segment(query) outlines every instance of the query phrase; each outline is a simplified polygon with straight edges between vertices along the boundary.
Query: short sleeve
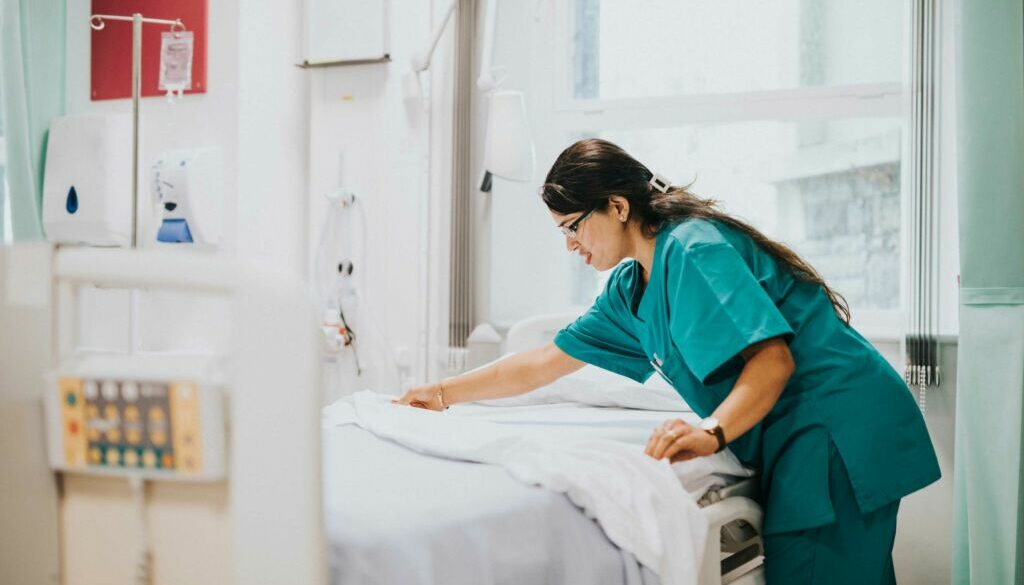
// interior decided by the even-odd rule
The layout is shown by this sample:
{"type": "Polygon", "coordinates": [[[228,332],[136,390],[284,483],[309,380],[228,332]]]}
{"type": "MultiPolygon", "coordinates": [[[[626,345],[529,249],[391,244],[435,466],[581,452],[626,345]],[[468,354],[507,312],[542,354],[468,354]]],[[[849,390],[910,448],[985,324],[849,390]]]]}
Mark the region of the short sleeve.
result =
{"type": "Polygon", "coordinates": [[[793,335],[792,328],[738,251],[729,243],[717,243],[683,250],[677,247],[670,252],[676,257],[667,259],[667,271],[671,336],[692,373],[704,384],[714,383],[738,371],[742,365],[741,351],[755,343],[783,335],[788,341],[793,335]]]}
{"type": "Polygon", "coordinates": [[[628,306],[615,287],[608,286],[595,301],[592,307],[574,322],[558,332],[554,340],[555,345],[574,358],[627,377],[641,383],[649,377],[653,370],[639,341],[629,324],[628,306]]]}

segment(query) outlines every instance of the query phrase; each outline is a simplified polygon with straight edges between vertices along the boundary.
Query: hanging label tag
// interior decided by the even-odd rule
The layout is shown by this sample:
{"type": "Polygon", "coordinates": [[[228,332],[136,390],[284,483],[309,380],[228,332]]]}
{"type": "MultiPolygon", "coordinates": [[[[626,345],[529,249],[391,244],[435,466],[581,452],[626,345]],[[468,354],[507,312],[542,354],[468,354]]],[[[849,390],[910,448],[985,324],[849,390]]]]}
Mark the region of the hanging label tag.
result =
{"type": "Polygon", "coordinates": [[[159,86],[160,90],[179,93],[192,88],[192,60],[194,39],[191,30],[181,32],[162,32],[161,37],[161,52],[159,86]]]}

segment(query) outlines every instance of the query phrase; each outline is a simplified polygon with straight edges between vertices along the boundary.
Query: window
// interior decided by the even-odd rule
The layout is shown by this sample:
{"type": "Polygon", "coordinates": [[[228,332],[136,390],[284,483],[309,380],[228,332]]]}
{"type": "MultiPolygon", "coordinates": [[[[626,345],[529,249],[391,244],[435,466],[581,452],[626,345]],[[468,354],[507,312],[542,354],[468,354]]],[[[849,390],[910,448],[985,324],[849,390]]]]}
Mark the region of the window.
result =
{"type": "Polygon", "coordinates": [[[902,82],[903,25],[900,5],[880,0],[853,3],[810,0],[652,0],[576,0],[573,57],[575,98],[607,100],[764,91],[813,87],[902,82]]]}
{"type": "Polygon", "coordinates": [[[893,118],[797,122],[785,121],[760,121],[604,132],[600,135],[633,153],[651,153],[643,159],[648,166],[683,183],[694,180],[697,194],[722,198],[723,209],[748,221],[772,237],[784,240],[821,272],[828,282],[845,295],[851,306],[861,310],[898,309],[899,299],[900,192],[900,119],[893,118]]]}
{"type": "MultiPolygon", "coordinates": [[[[906,40],[904,4],[875,0],[853,3],[806,0],[644,0],[576,0],[572,3],[552,3],[552,13],[533,18],[532,52],[519,45],[521,51],[532,55],[510,65],[510,80],[518,67],[530,67],[526,89],[538,147],[538,184],[560,150],[582,136],[599,136],[617,143],[650,167],[681,185],[694,180],[693,191],[720,201],[723,208],[798,250],[850,303],[857,326],[871,328],[901,320],[903,162],[907,132],[904,78],[906,40]]],[[[605,279],[569,255],[530,269],[539,277],[516,283],[505,272],[507,259],[522,252],[523,230],[537,233],[536,244],[564,246],[558,239],[540,235],[550,221],[531,187],[503,185],[510,197],[493,197],[491,318],[503,324],[543,310],[575,310],[590,304],[605,279]],[[536,224],[518,223],[519,230],[501,226],[504,221],[525,221],[527,206],[540,206],[536,224]]]]}

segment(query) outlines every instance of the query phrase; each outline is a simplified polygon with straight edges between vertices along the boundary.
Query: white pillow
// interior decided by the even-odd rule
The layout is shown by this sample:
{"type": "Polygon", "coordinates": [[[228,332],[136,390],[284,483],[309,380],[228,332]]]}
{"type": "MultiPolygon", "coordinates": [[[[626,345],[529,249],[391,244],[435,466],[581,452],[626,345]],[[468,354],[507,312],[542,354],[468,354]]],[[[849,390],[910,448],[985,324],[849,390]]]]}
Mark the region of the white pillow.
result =
{"type": "Polygon", "coordinates": [[[628,378],[591,365],[586,365],[578,371],[563,377],[548,385],[522,395],[505,398],[479,401],[478,404],[497,406],[519,406],[570,402],[598,406],[609,406],[650,410],[688,412],[692,410],[672,387],[655,373],[642,385],[628,378]]]}

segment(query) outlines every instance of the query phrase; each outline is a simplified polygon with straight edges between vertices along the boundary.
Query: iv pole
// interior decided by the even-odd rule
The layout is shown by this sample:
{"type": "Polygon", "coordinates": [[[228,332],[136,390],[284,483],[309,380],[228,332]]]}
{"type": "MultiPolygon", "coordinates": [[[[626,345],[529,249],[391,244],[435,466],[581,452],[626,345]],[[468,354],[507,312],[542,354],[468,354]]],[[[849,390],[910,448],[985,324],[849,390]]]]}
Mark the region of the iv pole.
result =
{"type": "Polygon", "coordinates": [[[139,173],[139,102],[141,91],[141,69],[142,27],[143,23],[169,25],[172,32],[182,32],[186,29],[180,19],[172,20],[145,18],[139,13],[135,13],[131,16],[102,15],[98,14],[90,16],[90,25],[93,30],[103,30],[105,26],[105,20],[132,22],[132,89],[133,111],[133,143],[132,166],[132,191],[131,214],[132,225],[131,240],[131,248],[137,248],[137,216],[139,173]]]}

